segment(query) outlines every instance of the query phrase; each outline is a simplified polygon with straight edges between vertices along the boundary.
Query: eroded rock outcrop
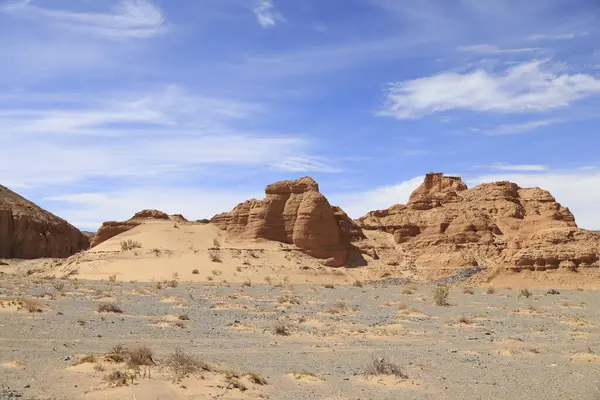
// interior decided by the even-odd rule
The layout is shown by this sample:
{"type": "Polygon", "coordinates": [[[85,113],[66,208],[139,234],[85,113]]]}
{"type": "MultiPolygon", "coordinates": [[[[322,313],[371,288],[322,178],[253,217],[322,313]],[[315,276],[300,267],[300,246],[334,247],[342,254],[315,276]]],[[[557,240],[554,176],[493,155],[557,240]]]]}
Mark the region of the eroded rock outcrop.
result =
{"type": "Polygon", "coordinates": [[[48,257],[55,258],[65,258],[89,247],[89,239],[76,228],[64,220],[50,213],[5,187],[0,185],[0,258],[14,258],[31,259],[48,257]]]}
{"type": "Polygon", "coordinates": [[[249,200],[240,204],[230,212],[219,214],[213,217],[211,222],[231,234],[250,239],[264,239],[293,244],[311,256],[326,260],[327,266],[344,266],[348,260],[350,253],[359,253],[350,242],[363,237],[362,231],[340,208],[331,206],[325,196],[321,194],[317,183],[308,176],[297,180],[278,182],[267,186],[265,190],[266,196],[264,200],[249,200]]]}
{"type": "Polygon", "coordinates": [[[134,215],[133,217],[126,221],[110,221],[104,222],[95,235],[92,240],[90,246],[92,248],[107,240],[120,234],[128,231],[138,226],[148,220],[170,220],[169,215],[159,210],[142,210],[134,215]]]}
{"type": "Polygon", "coordinates": [[[573,215],[568,209],[560,205],[549,192],[538,188],[522,188],[511,182],[499,182],[479,185],[469,190],[460,178],[444,176],[438,173],[427,174],[423,184],[414,191],[406,205],[395,205],[385,210],[369,212],[357,222],[365,230],[379,230],[393,235],[398,250],[404,253],[403,261],[407,266],[438,267],[501,266],[517,270],[521,269],[542,270],[562,267],[574,269],[600,266],[600,234],[578,228],[573,215]]]}

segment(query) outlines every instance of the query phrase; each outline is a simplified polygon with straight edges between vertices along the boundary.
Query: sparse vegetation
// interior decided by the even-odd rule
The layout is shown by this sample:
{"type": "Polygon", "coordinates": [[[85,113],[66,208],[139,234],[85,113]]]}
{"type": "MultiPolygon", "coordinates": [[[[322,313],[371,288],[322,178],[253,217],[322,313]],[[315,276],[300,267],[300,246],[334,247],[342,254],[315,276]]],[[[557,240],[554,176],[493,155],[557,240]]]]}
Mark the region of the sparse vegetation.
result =
{"type": "Polygon", "coordinates": [[[242,286],[249,287],[253,286],[252,285],[252,282],[248,279],[246,280],[242,283],[242,286]]]}
{"type": "Polygon", "coordinates": [[[22,298],[15,300],[15,303],[19,305],[21,309],[25,309],[30,313],[40,313],[43,311],[40,302],[34,299],[27,299],[22,298]]]}
{"type": "Polygon", "coordinates": [[[62,293],[64,291],[65,287],[65,283],[61,281],[57,281],[53,283],[53,286],[55,290],[62,293]]]}
{"type": "Polygon", "coordinates": [[[364,374],[368,376],[387,375],[396,377],[400,379],[408,379],[408,375],[404,372],[402,368],[396,364],[389,362],[383,358],[380,358],[373,360],[372,364],[368,366],[364,374]]]}
{"type": "Polygon", "coordinates": [[[519,290],[518,298],[519,298],[523,297],[528,298],[532,296],[532,292],[531,292],[526,288],[519,290]]]}
{"type": "Polygon", "coordinates": [[[474,290],[471,288],[464,288],[463,291],[464,295],[465,294],[473,295],[474,294],[474,290]]]}
{"type": "Polygon", "coordinates": [[[97,361],[95,356],[90,354],[83,357],[73,364],[74,365],[78,365],[86,363],[96,363],[96,361],[97,361]]]}
{"type": "Polygon", "coordinates": [[[210,252],[209,250],[209,256],[212,262],[218,263],[222,263],[222,259],[218,251],[211,250],[210,252]]]}
{"type": "Polygon", "coordinates": [[[142,247],[141,243],[137,241],[134,241],[130,239],[119,242],[120,243],[122,252],[123,251],[127,251],[136,249],[142,247]]]}
{"type": "Polygon", "coordinates": [[[472,325],[472,321],[469,317],[465,316],[460,316],[457,321],[458,321],[458,323],[470,325],[471,323],[472,325]]]}
{"type": "Polygon", "coordinates": [[[191,271],[193,272],[191,273],[196,275],[200,273],[199,269],[194,269],[191,271]]]}
{"type": "Polygon", "coordinates": [[[111,274],[108,278],[109,282],[116,282],[116,274],[112,275],[111,274]]]}
{"type": "Polygon", "coordinates": [[[407,310],[409,307],[408,303],[404,302],[398,304],[398,310],[404,311],[402,310],[407,310]]]}
{"type": "Polygon", "coordinates": [[[242,267],[241,266],[237,266],[236,269],[237,272],[242,272],[242,267]]]}
{"type": "Polygon", "coordinates": [[[289,336],[290,334],[290,329],[289,325],[281,321],[277,323],[276,323],[273,328],[273,333],[277,335],[284,336],[289,336]]]}
{"type": "Polygon", "coordinates": [[[283,304],[283,303],[296,304],[301,304],[300,298],[298,296],[284,295],[283,295],[278,298],[278,303],[283,304]]]}
{"type": "Polygon", "coordinates": [[[128,363],[129,366],[152,366],[156,365],[153,359],[153,352],[151,348],[145,345],[139,345],[128,351],[129,358],[128,363]]]}
{"type": "Polygon", "coordinates": [[[120,344],[115,346],[111,349],[111,352],[105,355],[104,358],[106,361],[116,363],[121,363],[125,362],[128,356],[128,351],[126,347],[120,344]]]}
{"type": "Polygon", "coordinates": [[[433,293],[434,303],[438,306],[447,306],[449,305],[448,301],[449,295],[449,287],[447,286],[436,286],[438,287],[434,288],[433,293]]]}
{"type": "Polygon", "coordinates": [[[97,311],[100,313],[123,313],[123,311],[117,304],[113,303],[99,303],[97,307],[97,311]]]}
{"type": "Polygon", "coordinates": [[[496,290],[494,289],[496,288],[490,287],[489,286],[486,292],[488,294],[494,294],[496,290]]]}
{"type": "Polygon", "coordinates": [[[266,379],[260,374],[258,373],[251,372],[247,374],[248,379],[253,383],[259,385],[267,385],[268,383],[266,379]]]}
{"type": "Polygon", "coordinates": [[[335,288],[334,284],[328,283],[329,284],[325,284],[324,287],[328,289],[333,289],[335,288]]]}
{"type": "Polygon", "coordinates": [[[353,284],[354,287],[363,287],[363,285],[362,281],[358,280],[355,280],[353,284]]]}
{"type": "Polygon", "coordinates": [[[131,380],[132,385],[134,380],[135,376],[136,375],[125,372],[118,370],[116,370],[105,376],[104,380],[110,385],[117,386],[124,386],[128,385],[128,381],[131,380]]]}
{"type": "Polygon", "coordinates": [[[201,370],[210,371],[211,367],[207,364],[202,362],[195,357],[187,354],[179,347],[176,347],[174,351],[167,357],[165,363],[169,369],[173,372],[174,380],[178,381],[185,377],[197,372],[201,370]]]}

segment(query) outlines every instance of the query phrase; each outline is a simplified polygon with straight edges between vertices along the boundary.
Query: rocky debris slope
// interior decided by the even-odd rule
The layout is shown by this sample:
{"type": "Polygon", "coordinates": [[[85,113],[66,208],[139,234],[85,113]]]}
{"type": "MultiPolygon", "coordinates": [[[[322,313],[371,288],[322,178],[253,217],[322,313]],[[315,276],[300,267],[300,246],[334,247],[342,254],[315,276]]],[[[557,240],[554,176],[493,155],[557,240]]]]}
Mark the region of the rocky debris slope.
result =
{"type": "Polygon", "coordinates": [[[128,231],[138,226],[148,220],[169,220],[170,218],[168,214],[158,210],[142,210],[134,215],[133,217],[126,221],[110,221],[104,222],[92,239],[90,247],[92,248],[111,238],[128,231]]]}
{"type": "Polygon", "coordinates": [[[396,254],[402,254],[401,263],[408,266],[439,268],[456,268],[474,266],[496,266],[514,269],[542,270],[564,268],[574,269],[600,266],[600,234],[578,228],[571,212],[556,201],[549,192],[538,188],[522,188],[511,182],[499,182],[479,185],[469,190],[460,178],[445,176],[439,173],[428,173],[423,184],[414,191],[406,205],[395,205],[385,210],[370,212],[358,220],[358,225],[365,230],[385,232],[393,236],[396,254]]]}
{"type": "Polygon", "coordinates": [[[215,225],[233,235],[248,239],[263,239],[293,244],[309,255],[321,259],[326,259],[325,264],[329,266],[343,266],[349,262],[354,263],[361,259],[360,253],[350,242],[364,238],[362,231],[340,208],[331,206],[325,196],[319,192],[318,184],[309,176],[297,180],[277,182],[266,187],[266,198],[262,200],[252,199],[240,204],[231,211],[214,216],[211,221],[215,225]]]}
{"type": "Polygon", "coordinates": [[[54,258],[65,258],[89,247],[89,239],[76,228],[64,220],[50,213],[5,187],[0,185],[0,258],[14,258],[31,259],[47,257],[54,258]]]}

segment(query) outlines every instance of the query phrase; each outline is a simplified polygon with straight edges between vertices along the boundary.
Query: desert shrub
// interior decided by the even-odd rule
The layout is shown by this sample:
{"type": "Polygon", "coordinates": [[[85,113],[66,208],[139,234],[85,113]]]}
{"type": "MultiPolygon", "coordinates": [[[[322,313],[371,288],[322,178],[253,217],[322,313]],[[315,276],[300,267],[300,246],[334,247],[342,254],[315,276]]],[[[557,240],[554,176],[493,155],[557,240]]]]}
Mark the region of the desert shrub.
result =
{"type": "Polygon", "coordinates": [[[526,288],[520,290],[518,296],[519,298],[523,297],[528,298],[532,296],[532,292],[531,292],[526,288]]]}
{"type": "Polygon", "coordinates": [[[112,275],[111,274],[108,278],[109,282],[116,282],[116,274],[112,275]]]}
{"type": "Polygon", "coordinates": [[[193,269],[192,272],[192,274],[198,274],[200,273],[199,269],[193,269]]]}
{"type": "Polygon", "coordinates": [[[474,290],[471,288],[464,288],[463,291],[464,295],[465,294],[473,295],[474,294],[474,290]]]}
{"type": "Polygon", "coordinates": [[[61,281],[56,281],[58,282],[54,282],[53,285],[54,289],[59,292],[63,292],[65,288],[65,283],[61,281]]]}
{"type": "Polygon", "coordinates": [[[355,280],[353,284],[354,287],[363,287],[363,285],[362,281],[358,280],[355,280]]]}
{"type": "Polygon", "coordinates": [[[193,356],[186,354],[179,346],[166,358],[166,365],[173,373],[175,380],[180,380],[185,377],[195,373],[201,370],[210,371],[212,368],[207,364],[202,362],[193,356]]]}
{"type": "Polygon", "coordinates": [[[218,251],[214,251],[212,250],[210,251],[209,252],[209,256],[212,262],[218,263],[222,263],[222,259],[218,251]]]}
{"type": "Polygon", "coordinates": [[[137,241],[134,241],[130,239],[128,239],[120,242],[121,248],[122,251],[126,251],[131,250],[142,247],[141,243],[137,241]]]}
{"type": "Polygon", "coordinates": [[[460,323],[469,325],[472,324],[472,320],[469,317],[465,316],[460,316],[457,321],[460,323]]]}
{"type": "Polygon", "coordinates": [[[83,357],[76,362],[75,361],[74,365],[78,365],[86,363],[94,363],[97,361],[95,356],[90,354],[83,357]]]}
{"type": "Polygon", "coordinates": [[[285,295],[283,295],[279,297],[277,301],[281,304],[285,303],[294,304],[301,304],[300,298],[297,296],[285,295]]]}
{"type": "Polygon", "coordinates": [[[486,292],[488,294],[494,294],[496,290],[494,289],[496,288],[490,287],[489,286],[486,292]]]}
{"type": "Polygon", "coordinates": [[[172,279],[172,280],[164,282],[167,287],[176,288],[178,285],[178,281],[176,279],[172,279]]]}
{"type": "Polygon", "coordinates": [[[152,366],[156,365],[153,359],[153,352],[151,348],[145,345],[139,345],[128,351],[129,358],[128,363],[129,366],[152,366]]]}
{"type": "Polygon", "coordinates": [[[252,285],[252,282],[248,279],[246,280],[242,283],[242,286],[249,287],[253,286],[252,285]]]}
{"type": "Polygon", "coordinates": [[[180,320],[185,321],[190,320],[190,317],[188,315],[184,314],[183,315],[179,315],[178,318],[180,320]]]}
{"type": "Polygon", "coordinates": [[[105,376],[104,380],[110,385],[119,386],[124,386],[128,385],[128,381],[131,379],[132,384],[133,383],[134,375],[126,372],[118,371],[120,370],[116,370],[105,376]]]}
{"type": "Polygon", "coordinates": [[[117,304],[113,303],[99,303],[97,307],[97,311],[100,313],[106,312],[113,313],[123,313],[123,311],[117,304]]]}
{"type": "Polygon", "coordinates": [[[408,375],[403,371],[401,367],[396,364],[387,361],[383,358],[377,358],[368,366],[365,372],[366,376],[387,375],[394,376],[401,379],[408,379],[408,375]]]}
{"type": "Polygon", "coordinates": [[[324,287],[329,289],[333,289],[335,288],[334,284],[325,284],[324,287]]]}
{"type": "Polygon", "coordinates": [[[17,299],[16,302],[21,308],[25,309],[30,313],[40,313],[43,311],[40,302],[34,299],[28,299],[20,298],[22,299],[17,299]]]}
{"type": "Polygon", "coordinates": [[[407,310],[409,307],[408,303],[404,302],[398,304],[398,310],[407,310]]]}
{"type": "Polygon", "coordinates": [[[105,355],[104,358],[107,361],[115,363],[121,363],[125,362],[128,356],[128,351],[126,347],[120,344],[115,346],[111,349],[111,352],[105,355]]]}
{"type": "Polygon", "coordinates": [[[445,306],[449,305],[448,301],[449,293],[449,287],[447,286],[436,286],[438,287],[434,288],[433,293],[434,303],[439,306],[445,306]]]}
{"type": "Polygon", "coordinates": [[[288,336],[291,334],[289,325],[285,323],[280,321],[273,326],[273,333],[277,335],[284,336],[288,336]]]}
{"type": "Polygon", "coordinates": [[[238,389],[242,392],[246,391],[248,388],[240,381],[238,377],[228,375],[224,378],[227,383],[229,389],[232,388],[238,389]]]}
{"type": "Polygon", "coordinates": [[[260,374],[258,373],[251,372],[247,374],[248,379],[255,384],[260,385],[267,385],[268,383],[266,379],[260,374]]]}

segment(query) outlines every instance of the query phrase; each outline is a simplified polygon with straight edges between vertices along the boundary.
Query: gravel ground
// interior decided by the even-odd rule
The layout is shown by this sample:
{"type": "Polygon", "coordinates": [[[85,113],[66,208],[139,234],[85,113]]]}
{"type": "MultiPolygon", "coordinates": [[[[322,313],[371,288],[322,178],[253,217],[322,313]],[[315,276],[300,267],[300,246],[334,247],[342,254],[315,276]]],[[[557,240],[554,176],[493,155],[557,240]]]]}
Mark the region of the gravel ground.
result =
{"type": "Polygon", "coordinates": [[[530,298],[520,297],[518,290],[498,289],[492,294],[478,287],[472,295],[456,286],[451,289],[448,306],[434,306],[431,286],[382,284],[357,286],[271,285],[186,284],[157,288],[157,283],[44,280],[0,275],[0,399],[67,399],[108,398],[167,399],[157,394],[135,394],[152,385],[175,385],[184,398],[356,399],[491,399],[600,399],[600,338],[598,334],[600,296],[599,292],[562,290],[557,296],[534,290],[530,298]],[[102,355],[118,344],[130,347],[143,343],[154,349],[157,372],[163,369],[167,356],[177,347],[207,363],[227,366],[235,370],[259,372],[268,380],[268,385],[244,392],[224,386],[222,394],[198,398],[184,392],[190,388],[160,377],[140,378],[125,392],[101,382],[106,372],[74,370],[72,364],[85,354],[102,355]],[[367,379],[364,373],[377,358],[398,365],[409,378],[381,375],[367,379]],[[116,303],[124,313],[98,313],[98,303],[116,303]],[[18,298],[39,301],[42,312],[27,312],[18,298]],[[308,371],[317,378],[297,379],[287,374],[291,371],[308,371]]]}

